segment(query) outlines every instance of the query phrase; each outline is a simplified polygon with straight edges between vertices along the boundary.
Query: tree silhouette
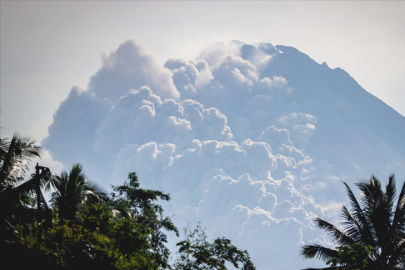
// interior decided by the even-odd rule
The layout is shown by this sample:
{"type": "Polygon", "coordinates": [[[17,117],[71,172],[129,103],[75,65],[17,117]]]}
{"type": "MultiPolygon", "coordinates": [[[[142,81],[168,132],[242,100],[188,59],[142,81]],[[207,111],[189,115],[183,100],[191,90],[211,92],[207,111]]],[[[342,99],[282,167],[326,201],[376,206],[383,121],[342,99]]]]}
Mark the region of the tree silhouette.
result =
{"type": "Polygon", "coordinates": [[[51,200],[52,206],[57,208],[60,219],[74,220],[78,211],[87,203],[98,202],[98,201],[107,199],[107,193],[97,184],[87,179],[82,171],[83,169],[81,164],[78,163],[73,165],[69,172],[63,171],[60,176],[56,177],[51,184],[55,190],[51,195],[51,200]]]}
{"type": "Polygon", "coordinates": [[[395,177],[391,174],[383,192],[380,181],[373,175],[368,181],[356,183],[361,192],[361,203],[359,203],[348,185],[344,181],[349,198],[352,210],[350,212],[344,205],[342,209],[342,229],[320,218],[316,218],[315,221],[318,227],[327,231],[335,244],[335,248],[331,249],[320,245],[303,245],[301,253],[304,258],[316,258],[324,261],[333,266],[339,265],[341,269],[392,269],[405,269],[405,182],[400,191],[398,198],[395,201],[396,191],[395,177]],[[354,256],[344,256],[344,254],[363,254],[366,249],[366,262],[361,266],[358,261],[349,259],[354,256]]]}
{"type": "Polygon", "coordinates": [[[35,187],[31,185],[19,185],[26,180],[24,180],[29,168],[28,167],[31,160],[36,157],[40,157],[41,152],[41,148],[35,144],[35,140],[30,137],[22,136],[18,133],[14,133],[11,139],[4,138],[0,138],[0,209],[1,221],[0,229],[2,233],[2,239],[7,238],[12,231],[12,227],[15,223],[16,219],[24,216],[26,217],[33,212],[27,211],[26,205],[27,205],[32,201],[30,195],[35,187]]]}
{"type": "Polygon", "coordinates": [[[233,245],[229,239],[223,238],[217,238],[211,244],[207,239],[206,234],[199,223],[193,231],[188,227],[184,229],[186,239],[176,244],[179,248],[178,257],[174,264],[175,269],[180,270],[202,270],[209,269],[226,270],[226,263],[230,263],[237,269],[250,270],[254,270],[256,269],[250,259],[249,253],[246,251],[241,251],[233,245]]]}

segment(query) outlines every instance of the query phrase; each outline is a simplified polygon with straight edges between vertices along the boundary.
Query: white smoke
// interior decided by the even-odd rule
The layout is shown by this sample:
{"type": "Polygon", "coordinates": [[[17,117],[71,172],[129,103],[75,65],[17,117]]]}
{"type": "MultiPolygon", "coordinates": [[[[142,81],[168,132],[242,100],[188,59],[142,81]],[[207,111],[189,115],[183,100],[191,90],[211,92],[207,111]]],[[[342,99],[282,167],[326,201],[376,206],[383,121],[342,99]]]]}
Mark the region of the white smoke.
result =
{"type": "Polygon", "coordinates": [[[128,41],[104,58],[102,67],[91,79],[87,91],[74,88],[55,114],[53,123],[49,129],[49,136],[43,143],[55,158],[69,167],[73,162],[82,162],[86,171],[94,180],[116,185],[123,183],[129,171],[137,171],[142,187],[158,189],[171,194],[172,200],[164,205],[167,214],[174,214],[175,224],[180,228],[199,221],[208,228],[209,235],[229,237],[239,248],[248,250],[259,269],[301,269],[309,265],[320,265],[316,261],[304,262],[299,255],[299,249],[305,243],[326,240],[311,222],[315,216],[324,216],[324,211],[315,201],[328,201],[330,205],[337,205],[332,199],[341,198],[342,193],[336,192],[331,196],[323,192],[332,187],[343,188],[339,180],[342,175],[331,161],[308,155],[314,147],[311,141],[317,133],[324,114],[319,114],[300,100],[306,96],[299,87],[290,85],[289,78],[282,75],[283,66],[276,64],[282,53],[270,44],[247,45],[234,41],[228,45],[218,44],[202,52],[197,60],[169,59],[162,68],[143,45],[135,41],[128,41]]]}
{"type": "Polygon", "coordinates": [[[155,90],[153,91],[163,98],[172,98],[177,99],[180,95],[173,83],[171,71],[161,67],[152,53],[148,51],[144,45],[134,40],[129,40],[120,45],[118,49],[110,52],[108,55],[103,55],[103,63],[101,68],[91,78],[88,87],[88,91],[95,94],[99,99],[106,99],[114,103],[130,89],[137,89],[142,86],[147,85],[155,90]]]}

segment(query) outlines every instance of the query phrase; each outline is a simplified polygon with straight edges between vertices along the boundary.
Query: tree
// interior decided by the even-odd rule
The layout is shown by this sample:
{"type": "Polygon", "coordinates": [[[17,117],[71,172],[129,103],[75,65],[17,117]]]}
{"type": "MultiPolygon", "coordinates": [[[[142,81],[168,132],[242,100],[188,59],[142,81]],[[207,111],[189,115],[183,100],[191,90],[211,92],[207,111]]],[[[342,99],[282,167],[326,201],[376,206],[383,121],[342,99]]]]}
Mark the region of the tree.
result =
{"type": "Polygon", "coordinates": [[[144,233],[149,233],[150,238],[149,240],[151,245],[150,254],[154,261],[156,266],[163,269],[170,268],[168,261],[170,253],[169,249],[165,245],[167,242],[167,236],[161,231],[163,230],[175,232],[178,237],[179,233],[178,230],[173,223],[169,216],[163,216],[163,209],[161,205],[154,203],[159,199],[167,201],[170,201],[170,196],[158,190],[144,189],[140,188],[140,184],[137,176],[135,172],[131,172],[128,176],[129,181],[120,186],[113,186],[112,200],[117,207],[122,210],[127,208],[127,211],[115,211],[123,217],[128,217],[137,223],[141,224],[141,227],[144,228],[144,233]]]}
{"type": "Polygon", "coordinates": [[[57,208],[60,219],[70,220],[74,220],[78,211],[87,203],[92,203],[107,199],[107,193],[97,184],[87,179],[82,170],[82,165],[78,163],[73,165],[69,173],[65,171],[62,172],[60,176],[55,178],[51,183],[55,190],[51,195],[51,200],[52,206],[57,208]]]}
{"type": "MultiPolygon", "coordinates": [[[[45,258],[49,265],[49,269],[64,267],[78,269],[87,269],[91,267],[100,267],[104,269],[143,269],[147,270],[158,269],[170,269],[168,262],[169,251],[164,245],[167,241],[161,229],[178,232],[169,217],[163,217],[163,208],[154,202],[159,198],[170,200],[169,195],[157,190],[141,189],[135,173],[129,173],[130,182],[113,188],[118,194],[113,194],[108,200],[96,201],[89,203],[83,203],[77,212],[74,220],[64,218],[64,214],[58,214],[60,210],[55,202],[53,212],[53,227],[45,231],[39,240],[37,236],[40,230],[40,224],[36,223],[20,224],[16,229],[16,235],[13,248],[18,249],[21,256],[30,256],[35,253],[39,259],[45,258]]],[[[76,171],[70,179],[84,178],[77,166],[73,166],[72,171],[76,171]]],[[[61,181],[55,181],[56,187],[61,191],[61,181]]],[[[62,198],[58,194],[54,193],[53,198],[62,198]]],[[[69,192],[62,190],[61,195],[69,192]]],[[[69,177],[60,177],[60,179],[69,179],[69,177]]],[[[69,200],[61,199],[59,203],[69,200]]],[[[65,187],[70,185],[65,183],[65,187]]]]}
{"type": "Polygon", "coordinates": [[[391,175],[383,191],[379,180],[374,175],[367,181],[356,183],[361,192],[361,205],[357,200],[349,186],[344,181],[349,198],[352,210],[350,212],[344,205],[342,209],[343,228],[341,229],[326,221],[320,218],[316,218],[315,222],[319,228],[326,230],[335,244],[335,248],[331,249],[320,245],[303,245],[301,253],[304,258],[317,258],[333,265],[340,265],[340,269],[371,269],[392,270],[405,268],[405,182],[403,185],[397,199],[395,201],[396,193],[395,175],[391,175]],[[356,265],[355,260],[351,260],[353,254],[366,254],[366,263],[362,259],[363,265],[356,265]]]}
{"type": "Polygon", "coordinates": [[[50,183],[52,183],[55,179],[48,167],[38,166],[38,162],[35,168],[36,172],[30,176],[33,177],[20,185],[15,189],[22,195],[26,197],[23,197],[32,204],[36,201],[37,214],[36,215],[36,221],[41,224],[43,216],[47,217],[46,218],[46,223],[49,228],[52,222],[51,217],[50,210],[46,201],[42,193],[41,188],[45,188],[45,191],[49,190],[50,183]],[[35,195],[36,198],[31,197],[35,195]]]}
{"type": "Polygon", "coordinates": [[[247,251],[241,251],[234,246],[229,239],[223,238],[218,238],[213,241],[213,243],[208,242],[204,231],[199,223],[196,229],[192,230],[189,227],[184,229],[186,238],[187,239],[176,244],[179,248],[178,257],[174,264],[174,268],[177,270],[207,270],[209,269],[226,270],[226,262],[231,263],[235,268],[239,269],[239,263],[242,263],[242,270],[252,270],[256,269],[250,259],[250,257],[247,251]]]}
{"type": "Polygon", "coordinates": [[[17,133],[14,133],[11,140],[0,138],[0,192],[4,191],[8,186],[16,186],[19,182],[23,181],[24,177],[28,170],[29,162],[33,159],[31,158],[40,157],[41,152],[41,148],[39,146],[35,145],[35,141],[31,137],[23,136],[17,133]]]}
{"type": "Polygon", "coordinates": [[[36,157],[40,157],[41,152],[41,148],[35,144],[35,140],[30,137],[22,136],[18,133],[14,133],[11,140],[2,138],[0,138],[0,209],[1,221],[0,229],[2,236],[2,240],[8,237],[11,232],[12,234],[12,227],[15,223],[17,218],[29,215],[30,213],[25,206],[30,203],[31,199],[28,193],[32,191],[33,186],[19,186],[20,183],[24,181],[24,177],[28,171],[28,167],[31,160],[36,157]]]}
{"type": "Polygon", "coordinates": [[[27,198],[20,198],[21,193],[27,192],[30,189],[22,189],[24,188],[17,189],[20,183],[24,181],[24,178],[29,168],[28,167],[31,160],[36,157],[40,157],[41,152],[41,148],[35,145],[35,141],[30,137],[24,137],[15,132],[11,140],[0,138],[0,193],[1,197],[0,202],[0,206],[3,210],[12,208],[4,206],[6,205],[12,205],[15,207],[23,206],[26,201],[27,203],[27,198]]]}
{"type": "Polygon", "coordinates": [[[125,269],[149,270],[156,269],[154,260],[148,251],[151,247],[148,235],[143,229],[141,225],[128,219],[115,219],[112,214],[104,204],[86,204],[78,214],[78,220],[71,221],[67,220],[60,220],[57,211],[53,211],[53,218],[54,226],[44,232],[40,242],[36,236],[39,231],[39,224],[35,222],[28,224],[19,224],[16,228],[16,235],[12,248],[18,251],[17,256],[12,253],[5,259],[17,266],[16,269],[35,267],[47,270],[64,269],[74,269],[81,270],[94,268],[110,270],[125,269]]]}

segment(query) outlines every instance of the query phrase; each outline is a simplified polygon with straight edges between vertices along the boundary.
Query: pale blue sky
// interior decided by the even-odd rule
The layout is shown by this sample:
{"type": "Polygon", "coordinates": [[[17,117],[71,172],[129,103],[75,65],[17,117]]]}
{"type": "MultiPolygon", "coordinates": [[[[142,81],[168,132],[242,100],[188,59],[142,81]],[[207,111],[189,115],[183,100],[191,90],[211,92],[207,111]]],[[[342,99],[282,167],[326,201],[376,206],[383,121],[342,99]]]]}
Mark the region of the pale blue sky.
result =
{"type": "Polygon", "coordinates": [[[237,39],[246,42],[269,42],[275,45],[292,46],[307,54],[319,63],[326,62],[331,68],[340,67],[347,71],[360,85],[404,115],[405,81],[403,74],[405,67],[405,35],[403,30],[405,25],[405,2],[395,1],[391,2],[307,1],[303,2],[293,1],[241,1],[211,2],[165,1],[151,2],[129,1],[1,1],[1,115],[2,136],[9,136],[16,130],[24,134],[30,134],[40,141],[47,136],[47,128],[52,121],[52,115],[67,95],[73,85],[79,85],[85,89],[89,79],[101,65],[100,54],[108,52],[128,39],[136,39],[145,44],[148,49],[154,53],[162,65],[169,57],[195,58],[206,45],[237,39]]]}

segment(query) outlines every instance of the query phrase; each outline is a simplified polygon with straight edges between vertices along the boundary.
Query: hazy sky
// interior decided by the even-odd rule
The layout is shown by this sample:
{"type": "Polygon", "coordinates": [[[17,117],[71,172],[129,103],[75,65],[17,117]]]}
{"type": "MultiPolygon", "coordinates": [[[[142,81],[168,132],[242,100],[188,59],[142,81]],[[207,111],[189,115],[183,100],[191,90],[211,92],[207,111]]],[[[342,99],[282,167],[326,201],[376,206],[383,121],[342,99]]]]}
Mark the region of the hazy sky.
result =
{"type": "MultiPolygon", "coordinates": [[[[230,110],[225,99],[217,98],[220,110],[203,108],[207,101],[202,94],[197,101],[161,102],[148,88],[132,91],[118,102],[113,111],[97,98],[111,95],[117,101],[116,91],[104,91],[110,84],[123,93],[128,91],[115,86],[138,84],[144,79],[155,93],[163,96],[161,84],[176,93],[175,84],[171,83],[171,73],[157,67],[155,59],[146,53],[143,45],[155,54],[158,63],[162,65],[170,58],[194,59],[206,48],[216,43],[238,40],[248,43],[262,42],[295,47],[319,63],[325,62],[332,68],[340,67],[346,71],[364,88],[405,116],[405,78],[403,74],[405,67],[405,1],[209,1],[1,1],[1,137],[11,136],[14,131],[33,136],[39,142],[46,137],[55,112],[59,107],[59,112],[47,141],[42,144],[52,152],[44,154],[41,164],[58,173],[63,169],[62,161],[68,168],[73,162],[82,161],[89,177],[107,184],[124,179],[128,171],[136,171],[148,188],[158,188],[170,193],[174,199],[168,213],[176,213],[175,222],[179,228],[191,221],[204,220],[217,235],[239,240],[260,263],[280,270],[286,261],[291,266],[284,269],[301,269],[315,264],[301,261],[301,257],[289,258],[292,249],[297,255],[301,242],[317,238],[310,221],[316,215],[336,213],[342,201],[336,186],[341,185],[340,178],[355,180],[357,176],[364,177],[362,170],[390,170],[395,166],[404,168],[403,156],[378,136],[369,135],[362,126],[352,135],[340,128],[328,142],[340,142],[337,137],[364,143],[340,150],[345,163],[335,167],[335,159],[325,160],[319,155],[308,156],[300,150],[316,130],[327,130],[339,118],[341,126],[351,128],[341,112],[329,125],[313,116],[282,104],[283,95],[289,93],[287,82],[275,77],[255,81],[256,91],[260,83],[280,82],[282,91],[273,93],[275,98],[259,99],[246,95],[252,102],[246,102],[235,89],[247,87],[220,69],[229,65],[254,76],[256,68],[235,57],[200,76],[219,88],[223,87],[233,103],[230,110]],[[81,96],[79,88],[86,89],[92,75],[92,90],[81,96]],[[266,112],[267,107],[284,115],[276,120],[275,113],[266,112]],[[361,148],[358,160],[351,153],[361,148]],[[269,126],[270,115],[278,127],[269,126]],[[235,100],[243,100],[243,106],[235,106],[235,100]],[[326,201],[323,211],[317,203],[326,201]],[[271,258],[265,250],[273,250],[271,258]],[[123,43],[130,38],[138,41],[123,43]],[[216,75],[216,81],[206,74],[216,75]],[[103,69],[98,72],[105,57],[103,69]],[[255,122],[257,115],[264,117],[255,122]],[[60,106],[70,93],[70,98],[60,106]],[[109,54],[121,45],[121,49],[109,54]],[[277,264],[271,263],[277,257],[277,264]]],[[[183,61],[171,61],[172,70],[183,61]]],[[[323,147],[324,152],[335,148],[323,147]]],[[[177,73],[179,82],[184,78],[177,73]]]]}
{"type": "Polygon", "coordinates": [[[65,99],[73,85],[79,85],[85,89],[90,78],[101,66],[101,55],[117,47],[127,39],[137,39],[155,54],[162,65],[171,57],[190,59],[195,57],[208,45],[237,39],[247,43],[254,42],[268,42],[274,45],[292,46],[305,53],[319,63],[326,62],[332,68],[339,67],[344,69],[364,88],[404,115],[405,81],[403,74],[405,67],[405,35],[403,30],[405,25],[405,2],[394,1],[368,2],[330,1],[324,2],[312,1],[245,1],[208,2],[168,1],[147,2],[135,1],[1,1],[1,128],[1,136],[9,136],[15,131],[31,135],[39,141],[47,136],[47,129],[60,102],[65,99]]]}

